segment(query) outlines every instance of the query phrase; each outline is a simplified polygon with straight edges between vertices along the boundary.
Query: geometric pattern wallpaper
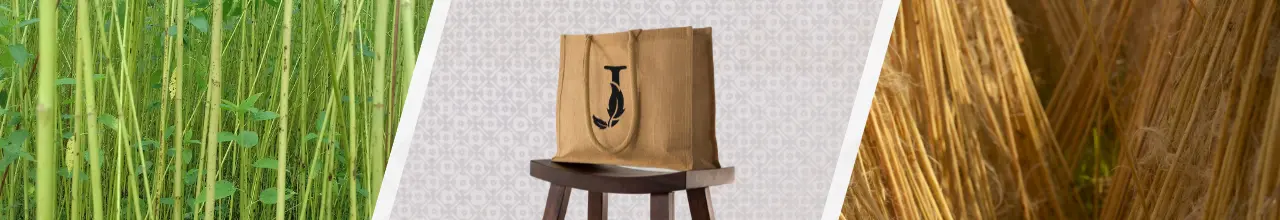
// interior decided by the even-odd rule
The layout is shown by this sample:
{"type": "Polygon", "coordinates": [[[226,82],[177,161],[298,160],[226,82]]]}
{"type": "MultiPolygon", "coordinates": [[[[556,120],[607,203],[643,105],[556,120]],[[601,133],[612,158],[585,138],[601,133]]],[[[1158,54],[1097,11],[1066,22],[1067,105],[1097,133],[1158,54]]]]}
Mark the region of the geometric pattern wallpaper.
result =
{"type": "MultiPolygon", "coordinates": [[[[848,121],[854,95],[881,4],[880,0],[775,1],[667,0],[594,1],[590,0],[470,0],[452,2],[417,127],[391,214],[393,219],[535,219],[541,216],[549,184],[529,176],[529,160],[549,158],[555,154],[555,109],[560,35],[685,26],[712,27],[719,150],[722,165],[736,167],[736,183],[710,189],[715,213],[721,219],[817,219],[821,214],[848,121]]],[[[647,195],[612,195],[609,202],[610,219],[648,219],[647,195]]],[[[585,219],[586,192],[572,192],[568,219],[585,219]]],[[[676,194],[677,218],[688,219],[688,208],[683,191],[676,194]]]]}

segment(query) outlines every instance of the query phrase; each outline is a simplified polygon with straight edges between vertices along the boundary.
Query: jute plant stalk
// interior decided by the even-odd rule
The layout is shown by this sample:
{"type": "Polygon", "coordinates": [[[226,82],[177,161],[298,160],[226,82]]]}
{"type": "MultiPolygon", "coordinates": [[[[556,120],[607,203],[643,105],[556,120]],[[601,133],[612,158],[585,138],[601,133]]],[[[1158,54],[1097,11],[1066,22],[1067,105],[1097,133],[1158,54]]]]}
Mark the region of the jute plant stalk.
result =
{"type": "MultiPolygon", "coordinates": [[[[85,109],[86,113],[81,120],[89,122],[86,126],[88,146],[90,180],[93,214],[93,219],[103,219],[105,215],[105,204],[102,187],[95,186],[105,186],[102,180],[103,168],[102,169],[103,157],[102,140],[100,131],[101,125],[93,122],[98,121],[97,92],[96,83],[92,76],[83,80],[85,109]]],[[[88,59],[93,53],[91,37],[93,32],[87,27],[90,22],[89,13],[90,8],[87,0],[79,0],[77,21],[79,29],[77,34],[79,39],[77,48],[79,52],[78,57],[84,59],[83,68],[85,73],[92,73],[96,71],[95,59],[88,59]]]]}
{"type": "MultiPolygon", "coordinates": [[[[340,54],[342,66],[335,69],[340,72],[334,75],[339,75],[343,72],[346,72],[347,93],[347,97],[357,97],[355,91],[355,83],[356,77],[353,58],[350,52],[354,46],[355,36],[354,32],[357,20],[356,13],[362,8],[355,4],[346,4],[343,10],[345,17],[343,21],[344,29],[344,35],[341,41],[345,44],[343,49],[344,53],[340,54]],[[345,71],[341,68],[345,66],[345,71]]],[[[347,103],[347,118],[349,123],[347,136],[348,140],[347,169],[348,192],[349,204],[355,204],[359,203],[357,195],[358,188],[357,185],[356,167],[358,155],[357,144],[358,136],[356,122],[357,118],[356,103],[353,101],[347,103]]],[[[356,206],[349,206],[349,213],[359,213],[361,210],[356,206]]],[[[351,215],[350,219],[354,220],[357,219],[356,215],[351,215]]]]}
{"type": "Polygon", "coordinates": [[[292,48],[292,23],[293,19],[292,0],[284,0],[282,4],[289,7],[283,7],[284,17],[281,41],[282,46],[281,59],[280,90],[279,112],[285,114],[280,116],[278,121],[280,135],[278,136],[277,155],[278,159],[276,173],[276,219],[281,220],[285,218],[285,205],[286,184],[287,178],[285,174],[288,160],[288,127],[289,111],[288,106],[290,99],[289,89],[290,77],[292,70],[292,61],[290,55],[292,48]]]}
{"type": "MultiPolygon", "coordinates": [[[[402,66],[400,70],[399,89],[399,94],[407,94],[407,89],[417,60],[416,56],[418,45],[414,39],[420,39],[416,33],[422,33],[415,31],[417,26],[414,21],[420,17],[415,15],[417,10],[415,0],[398,0],[400,3],[399,12],[400,10],[400,21],[401,57],[400,62],[402,66]]],[[[427,1],[428,6],[433,1],[427,1]]]]}
{"type": "MultiPolygon", "coordinates": [[[[170,87],[173,88],[172,94],[174,113],[173,148],[175,153],[174,160],[174,170],[178,172],[182,172],[186,170],[187,162],[184,158],[187,152],[186,149],[187,142],[186,129],[187,125],[184,121],[184,85],[185,80],[184,71],[185,67],[183,62],[187,59],[184,55],[185,49],[174,49],[175,56],[173,74],[170,87]]],[[[174,204],[180,205],[172,207],[171,218],[175,220],[182,220],[185,207],[180,204],[186,204],[184,174],[176,173],[174,175],[172,196],[174,204]]],[[[186,18],[185,1],[174,0],[174,15],[178,21],[174,30],[175,34],[173,38],[174,45],[185,45],[185,36],[186,22],[182,18],[186,18]]]]}
{"type": "MultiPolygon", "coordinates": [[[[59,60],[56,56],[47,56],[43,62],[37,63],[39,71],[38,80],[38,98],[36,106],[37,127],[36,138],[37,173],[36,177],[37,219],[50,220],[59,218],[55,207],[58,187],[60,185],[56,178],[57,160],[55,153],[55,126],[57,113],[55,87],[54,83],[58,75],[57,71],[59,60]]],[[[58,38],[56,24],[52,22],[39,23],[39,54],[55,54],[58,50],[57,42],[58,38]]],[[[45,20],[58,21],[58,14],[55,1],[40,1],[39,6],[39,17],[45,20]]]]}
{"type": "Polygon", "coordinates": [[[1080,205],[1070,190],[1065,168],[1045,114],[1023,59],[1013,27],[1012,14],[1003,1],[904,1],[901,7],[864,138],[850,195],[848,203],[857,204],[847,209],[844,217],[853,219],[886,216],[914,219],[1074,218],[1080,205]],[[860,213],[878,213],[866,217],[860,213]],[[877,189],[886,190],[879,197],[877,189]],[[874,172],[884,175],[866,175],[874,172]]]}
{"type": "Polygon", "coordinates": [[[208,98],[205,104],[208,113],[206,122],[204,147],[205,181],[203,186],[205,195],[203,214],[205,220],[212,220],[214,216],[215,194],[217,190],[215,186],[218,170],[216,158],[219,146],[218,135],[221,130],[221,109],[218,104],[222,99],[222,31],[223,21],[223,7],[222,0],[211,0],[213,22],[210,40],[211,44],[210,48],[208,83],[209,87],[208,98]]]}
{"type": "MultiPolygon", "coordinates": [[[[374,53],[375,53],[373,69],[373,117],[371,137],[370,136],[372,159],[370,168],[376,173],[381,173],[385,167],[385,163],[382,159],[384,143],[387,139],[385,128],[387,111],[386,106],[386,95],[387,91],[386,84],[386,70],[387,58],[386,54],[387,40],[387,28],[388,24],[387,17],[390,12],[389,9],[391,0],[375,0],[374,39],[374,53]]],[[[380,188],[382,180],[382,176],[374,176],[370,184],[371,188],[376,192],[380,188]]],[[[370,201],[376,201],[377,195],[370,201]]]]}

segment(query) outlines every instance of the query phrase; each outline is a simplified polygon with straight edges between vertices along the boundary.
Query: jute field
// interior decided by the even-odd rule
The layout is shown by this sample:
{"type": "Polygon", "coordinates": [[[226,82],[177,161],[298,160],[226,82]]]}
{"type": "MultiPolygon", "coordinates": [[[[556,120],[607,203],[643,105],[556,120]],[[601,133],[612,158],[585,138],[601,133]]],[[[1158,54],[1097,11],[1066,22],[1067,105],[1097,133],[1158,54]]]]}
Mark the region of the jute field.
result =
{"type": "Polygon", "coordinates": [[[297,0],[12,0],[0,3],[0,89],[0,219],[368,219],[376,199],[390,143],[432,1],[388,0],[303,1],[297,0]]]}

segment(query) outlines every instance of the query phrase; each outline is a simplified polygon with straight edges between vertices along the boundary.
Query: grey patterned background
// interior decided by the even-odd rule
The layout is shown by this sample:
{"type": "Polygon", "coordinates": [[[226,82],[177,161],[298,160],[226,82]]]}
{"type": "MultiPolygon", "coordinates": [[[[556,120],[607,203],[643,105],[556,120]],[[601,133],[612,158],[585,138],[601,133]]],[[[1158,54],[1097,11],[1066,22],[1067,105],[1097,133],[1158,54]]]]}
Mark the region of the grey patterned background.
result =
{"type": "MultiPolygon", "coordinates": [[[[718,133],[722,165],[737,167],[737,182],[710,190],[717,217],[724,219],[817,219],[821,212],[846,127],[855,90],[880,5],[880,0],[804,1],[630,0],[626,1],[552,0],[458,0],[452,4],[430,83],[392,214],[395,219],[539,219],[549,184],[528,176],[528,160],[552,157],[555,151],[555,106],[560,34],[604,33],[639,28],[690,26],[713,27],[718,133]]],[[[648,197],[641,195],[611,195],[610,214],[612,219],[648,219],[648,197]]],[[[569,219],[585,219],[585,191],[573,191],[570,204],[569,219]]],[[[684,192],[676,193],[678,218],[689,219],[684,192]]]]}

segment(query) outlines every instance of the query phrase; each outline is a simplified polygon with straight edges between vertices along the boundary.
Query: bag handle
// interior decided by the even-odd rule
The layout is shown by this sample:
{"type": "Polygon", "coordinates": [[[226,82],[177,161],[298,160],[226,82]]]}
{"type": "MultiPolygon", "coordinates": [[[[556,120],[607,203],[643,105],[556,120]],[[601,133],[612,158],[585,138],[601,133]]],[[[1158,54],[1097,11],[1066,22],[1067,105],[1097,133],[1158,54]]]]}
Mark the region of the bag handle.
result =
{"type": "MultiPolygon", "coordinates": [[[[602,151],[614,154],[618,153],[632,146],[632,140],[635,136],[636,131],[639,123],[637,120],[639,114],[638,109],[634,109],[628,119],[631,125],[626,137],[619,146],[606,147],[604,143],[600,142],[590,121],[584,125],[588,127],[588,132],[595,146],[602,151]]],[[[638,41],[637,37],[641,30],[633,30],[628,33],[628,52],[631,53],[629,64],[631,71],[631,91],[629,91],[629,96],[636,101],[638,107],[639,103],[637,76],[638,72],[636,65],[636,45],[638,41]]],[[[585,92],[584,99],[585,114],[584,118],[592,118],[590,99],[591,93],[589,84],[591,76],[589,64],[590,60],[591,44],[593,40],[593,35],[586,35],[586,48],[582,66],[586,73],[583,82],[585,92]]]]}

